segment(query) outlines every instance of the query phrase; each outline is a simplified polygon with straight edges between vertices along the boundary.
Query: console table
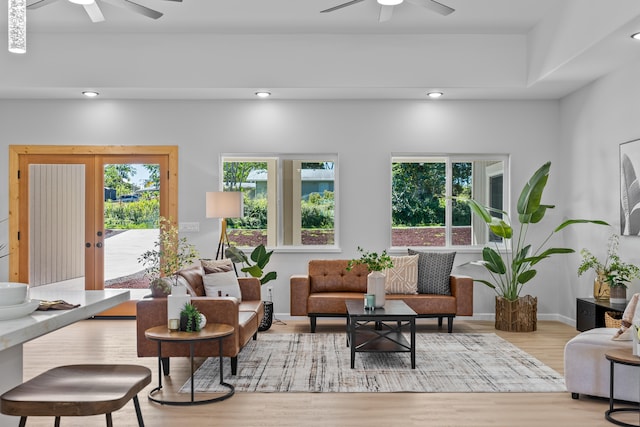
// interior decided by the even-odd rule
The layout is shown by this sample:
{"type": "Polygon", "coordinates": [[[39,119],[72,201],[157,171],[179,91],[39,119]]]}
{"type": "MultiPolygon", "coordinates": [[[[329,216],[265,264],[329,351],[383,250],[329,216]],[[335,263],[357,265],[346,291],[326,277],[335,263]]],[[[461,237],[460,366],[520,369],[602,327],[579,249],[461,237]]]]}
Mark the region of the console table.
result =
{"type": "Polygon", "coordinates": [[[601,327],[605,327],[604,314],[608,311],[623,313],[626,307],[626,304],[612,304],[607,300],[596,300],[593,298],[577,298],[576,307],[576,329],[581,332],[592,329],[601,327]]]}

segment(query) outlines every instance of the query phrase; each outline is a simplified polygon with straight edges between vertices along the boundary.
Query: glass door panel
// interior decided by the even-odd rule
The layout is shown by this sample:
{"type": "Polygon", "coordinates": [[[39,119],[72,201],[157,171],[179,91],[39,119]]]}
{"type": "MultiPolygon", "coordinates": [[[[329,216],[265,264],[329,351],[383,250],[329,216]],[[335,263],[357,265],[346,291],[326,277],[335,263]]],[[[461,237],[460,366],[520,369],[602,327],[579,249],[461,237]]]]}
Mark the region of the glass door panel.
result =
{"type": "Polygon", "coordinates": [[[159,231],[158,225],[160,214],[160,163],[107,163],[103,165],[104,185],[104,205],[103,214],[105,238],[104,243],[104,268],[105,288],[124,288],[132,290],[132,298],[136,288],[144,290],[144,295],[148,294],[149,281],[144,275],[143,267],[138,262],[138,258],[146,251],[154,248],[154,242],[158,241],[159,231]]]}

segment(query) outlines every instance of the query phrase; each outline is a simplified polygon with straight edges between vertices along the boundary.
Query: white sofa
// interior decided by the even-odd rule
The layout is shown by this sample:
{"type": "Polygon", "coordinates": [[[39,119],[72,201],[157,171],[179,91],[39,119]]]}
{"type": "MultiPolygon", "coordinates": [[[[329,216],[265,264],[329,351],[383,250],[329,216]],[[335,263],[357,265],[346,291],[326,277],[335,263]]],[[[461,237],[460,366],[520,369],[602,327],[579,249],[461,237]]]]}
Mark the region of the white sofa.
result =
{"type": "MultiPolygon", "coordinates": [[[[632,348],[632,341],[617,341],[611,340],[617,329],[613,328],[596,328],[581,333],[573,338],[566,344],[564,352],[564,372],[567,391],[571,392],[574,399],[579,398],[579,394],[609,398],[610,384],[610,363],[605,357],[605,353],[609,350],[617,348],[632,348]]],[[[640,402],[640,368],[618,364],[615,364],[615,391],[614,395],[616,399],[634,402],[640,402]]]]}

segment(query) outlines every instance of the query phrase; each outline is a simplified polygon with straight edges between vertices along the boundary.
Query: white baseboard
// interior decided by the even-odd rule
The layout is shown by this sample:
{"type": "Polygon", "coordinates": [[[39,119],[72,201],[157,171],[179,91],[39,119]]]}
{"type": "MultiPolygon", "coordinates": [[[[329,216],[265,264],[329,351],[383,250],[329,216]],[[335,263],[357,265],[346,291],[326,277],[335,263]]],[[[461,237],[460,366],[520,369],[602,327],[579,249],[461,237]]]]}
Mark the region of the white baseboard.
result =
{"type": "MultiPolygon", "coordinates": [[[[565,316],[558,314],[542,313],[538,313],[537,318],[542,321],[557,321],[575,327],[575,320],[565,316]]],[[[466,320],[470,320],[495,321],[495,313],[477,313],[472,316],[459,316],[455,319],[466,320]]],[[[281,321],[293,320],[308,321],[308,316],[292,316],[288,313],[274,313],[274,319],[283,320],[281,321]]]]}

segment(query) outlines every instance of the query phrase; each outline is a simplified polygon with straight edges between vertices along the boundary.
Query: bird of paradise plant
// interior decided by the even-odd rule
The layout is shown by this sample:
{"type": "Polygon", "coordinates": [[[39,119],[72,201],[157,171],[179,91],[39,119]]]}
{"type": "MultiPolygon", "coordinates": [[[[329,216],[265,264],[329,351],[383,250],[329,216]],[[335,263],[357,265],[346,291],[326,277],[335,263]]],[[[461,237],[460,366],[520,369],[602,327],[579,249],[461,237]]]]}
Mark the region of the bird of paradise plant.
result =
{"type": "Polygon", "coordinates": [[[518,218],[520,225],[515,233],[509,216],[506,212],[482,205],[473,199],[466,200],[472,212],[486,222],[490,230],[496,235],[504,239],[504,246],[497,243],[492,247],[484,247],[482,253],[482,259],[471,263],[482,266],[490,273],[491,281],[480,279],[473,279],[492,288],[498,296],[510,301],[515,301],[519,298],[523,285],[531,281],[537,274],[536,266],[543,260],[557,254],[566,254],[576,252],[569,248],[545,248],[553,235],[568,226],[581,223],[589,223],[601,225],[609,225],[604,220],[570,219],[563,222],[549,233],[539,246],[533,248],[532,244],[527,243],[527,234],[532,224],[540,223],[547,211],[555,206],[541,203],[543,191],[547,183],[550,170],[551,162],[547,162],[538,169],[524,186],[518,200],[517,206],[518,218]],[[499,212],[502,217],[491,216],[490,212],[499,212]]]}

